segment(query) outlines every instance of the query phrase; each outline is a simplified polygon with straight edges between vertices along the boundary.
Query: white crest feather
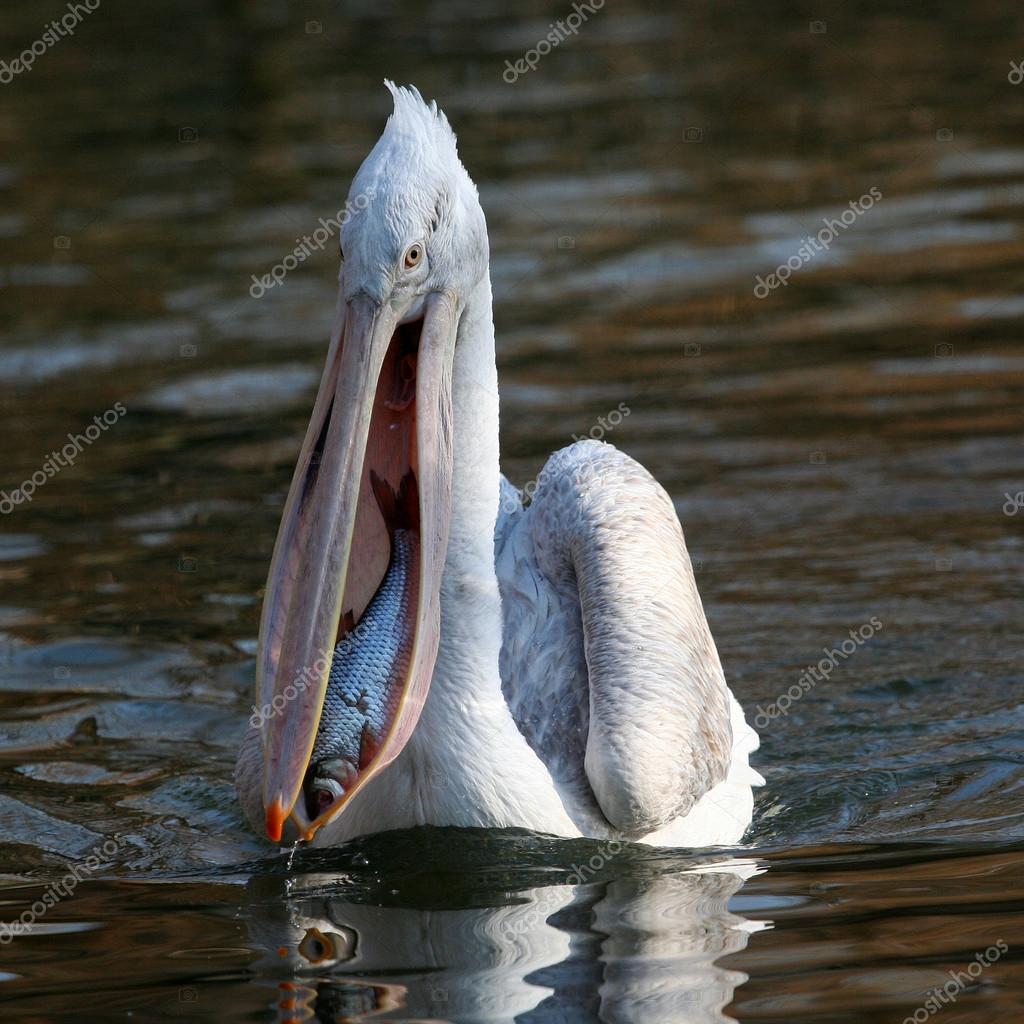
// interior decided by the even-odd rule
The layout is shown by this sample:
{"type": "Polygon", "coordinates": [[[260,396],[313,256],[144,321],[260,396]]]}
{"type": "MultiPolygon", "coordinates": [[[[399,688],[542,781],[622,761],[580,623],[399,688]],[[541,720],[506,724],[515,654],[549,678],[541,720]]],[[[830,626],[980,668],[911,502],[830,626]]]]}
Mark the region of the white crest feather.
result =
{"type": "Polygon", "coordinates": [[[456,137],[445,115],[433,100],[428,104],[415,86],[397,86],[393,81],[385,79],[385,85],[391,93],[394,101],[394,109],[385,127],[385,136],[390,132],[421,137],[432,142],[439,148],[446,148],[450,146],[452,155],[457,159],[457,142],[456,137]]]}

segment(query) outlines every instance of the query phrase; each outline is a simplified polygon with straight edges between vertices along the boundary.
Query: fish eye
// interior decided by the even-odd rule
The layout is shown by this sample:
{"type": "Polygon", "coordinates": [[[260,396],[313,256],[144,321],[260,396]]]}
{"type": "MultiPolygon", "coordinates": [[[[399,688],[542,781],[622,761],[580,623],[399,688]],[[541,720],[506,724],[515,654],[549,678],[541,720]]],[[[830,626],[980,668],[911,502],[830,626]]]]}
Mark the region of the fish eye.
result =
{"type": "Polygon", "coordinates": [[[328,775],[319,776],[323,773],[317,773],[318,777],[313,780],[309,793],[309,811],[318,817],[328,811],[345,793],[344,787],[336,780],[328,775]]]}
{"type": "Polygon", "coordinates": [[[348,961],[354,958],[358,942],[358,934],[346,925],[338,925],[336,931],[323,931],[316,927],[309,927],[296,947],[296,952],[309,964],[316,967],[334,962],[348,961]]]}
{"type": "Polygon", "coordinates": [[[299,945],[297,950],[310,964],[317,965],[329,959],[336,959],[338,955],[333,938],[316,928],[310,928],[299,945]]]}
{"type": "Polygon", "coordinates": [[[407,248],[403,260],[404,269],[408,270],[413,269],[422,262],[424,250],[423,244],[419,242],[414,242],[407,248]]]}

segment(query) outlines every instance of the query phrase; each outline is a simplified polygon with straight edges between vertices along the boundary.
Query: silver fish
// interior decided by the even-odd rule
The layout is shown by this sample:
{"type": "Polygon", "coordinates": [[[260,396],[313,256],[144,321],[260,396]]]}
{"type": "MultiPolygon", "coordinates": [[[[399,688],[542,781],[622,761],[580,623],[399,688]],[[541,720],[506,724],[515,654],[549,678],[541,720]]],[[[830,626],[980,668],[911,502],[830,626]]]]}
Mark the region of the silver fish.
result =
{"type": "Polygon", "coordinates": [[[310,816],[314,818],[324,813],[351,788],[382,745],[398,710],[412,652],[413,636],[409,624],[415,621],[415,605],[418,595],[418,505],[415,481],[411,474],[404,479],[397,494],[374,473],[370,480],[392,539],[390,563],[381,584],[358,624],[338,643],[334,651],[323,708],[307,774],[306,797],[310,816]]]}

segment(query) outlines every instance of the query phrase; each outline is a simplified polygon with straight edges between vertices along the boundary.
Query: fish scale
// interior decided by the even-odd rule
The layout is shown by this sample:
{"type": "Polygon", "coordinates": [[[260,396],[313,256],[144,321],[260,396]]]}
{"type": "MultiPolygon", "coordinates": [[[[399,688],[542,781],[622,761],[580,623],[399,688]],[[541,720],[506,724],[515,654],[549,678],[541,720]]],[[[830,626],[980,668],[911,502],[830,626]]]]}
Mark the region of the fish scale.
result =
{"type": "Polygon", "coordinates": [[[409,625],[413,618],[415,596],[413,582],[417,537],[413,531],[398,528],[393,535],[391,559],[386,575],[359,623],[335,648],[319,727],[310,762],[313,789],[326,777],[337,776],[337,768],[327,769],[328,764],[341,761],[354,772],[365,766],[366,757],[379,749],[398,710],[411,655],[412,635],[409,625]]]}

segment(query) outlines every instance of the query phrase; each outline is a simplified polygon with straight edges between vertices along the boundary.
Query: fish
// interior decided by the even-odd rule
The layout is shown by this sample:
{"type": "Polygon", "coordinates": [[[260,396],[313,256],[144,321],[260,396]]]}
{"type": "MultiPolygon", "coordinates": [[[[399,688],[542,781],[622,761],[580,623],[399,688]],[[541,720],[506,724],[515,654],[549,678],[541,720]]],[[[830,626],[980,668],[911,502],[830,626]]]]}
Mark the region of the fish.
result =
{"type": "Polygon", "coordinates": [[[412,472],[407,473],[396,490],[371,470],[371,487],[391,538],[391,554],[385,576],[357,625],[347,612],[347,631],[334,649],[320,721],[307,772],[305,791],[308,812],[312,820],[325,813],[352,788],[379,750],[397,714],[412,653],[418,585],[419,512],[416,479],[412,472]]]}

